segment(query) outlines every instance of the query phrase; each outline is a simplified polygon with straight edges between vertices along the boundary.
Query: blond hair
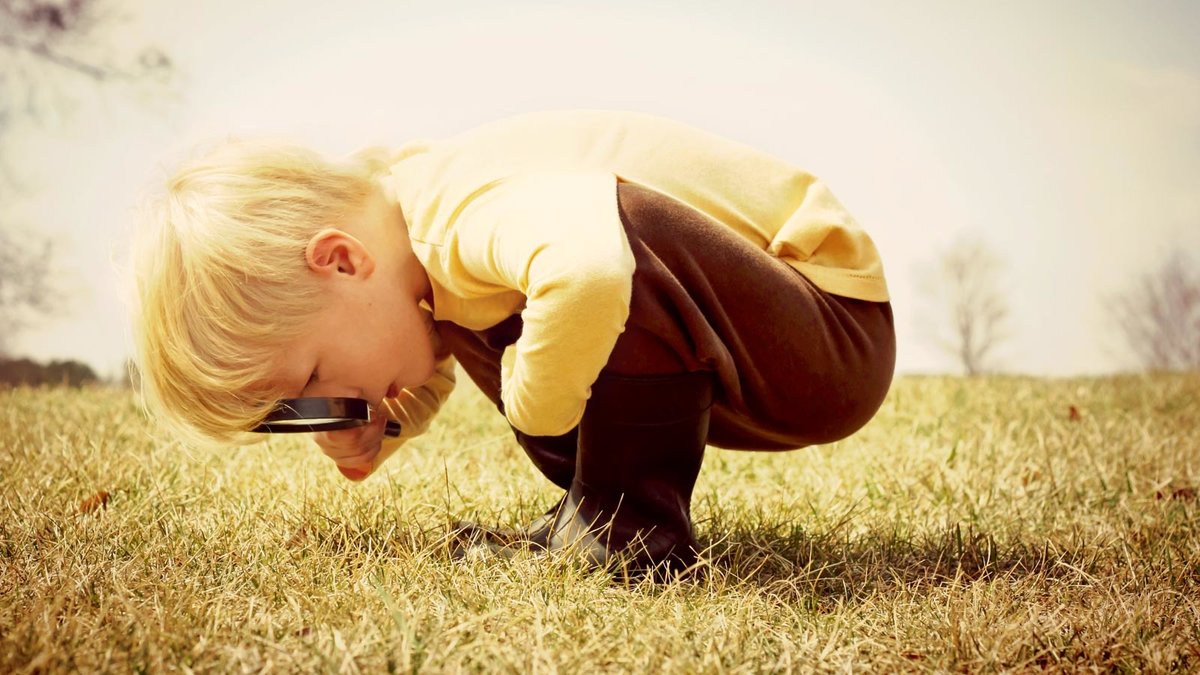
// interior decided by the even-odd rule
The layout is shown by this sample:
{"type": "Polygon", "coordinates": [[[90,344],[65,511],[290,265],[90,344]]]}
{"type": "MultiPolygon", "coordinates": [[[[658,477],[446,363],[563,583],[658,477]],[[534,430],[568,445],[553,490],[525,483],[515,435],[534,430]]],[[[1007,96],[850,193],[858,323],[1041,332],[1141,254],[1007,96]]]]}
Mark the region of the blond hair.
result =
{"type": "Polygon", "coordinates": [[[339,226],[362,208],[388,163],[386,150],[374,148],[342,160],[331,160],[305,148],[277,141],[226,141],[180,169],[165,185],[165,191],[145,200],[131,249],[130,292],[143,408],[186,442],[199,445],[218,443],[240,445],[262,439],[244,432],[261,422],[283,394],[269,385],[283,346],[300,335],[319,307],[320,289],[304,258],[309,239],[322,228],[339,226]]]}

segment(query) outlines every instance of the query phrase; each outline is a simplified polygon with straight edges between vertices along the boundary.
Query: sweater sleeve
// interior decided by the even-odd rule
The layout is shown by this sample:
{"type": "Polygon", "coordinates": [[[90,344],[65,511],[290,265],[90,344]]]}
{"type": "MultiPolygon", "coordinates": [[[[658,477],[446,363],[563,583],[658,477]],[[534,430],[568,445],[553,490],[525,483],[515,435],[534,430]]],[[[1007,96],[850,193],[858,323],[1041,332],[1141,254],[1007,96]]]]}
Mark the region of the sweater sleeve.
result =
{"type": "Polygon", "coordinates": [[[396,397],[383,399],[382,406],[388,418],[401,424],[401,434],[397,437],[384,437],[380,451],[376,457],[372,473],[402,445],[407,441],[425,432],[438,411],[452,392],[456,384],[455,359],[451,356],[447,356],[436,362],[434,375],[424,384],[418,387],[403,389],[396,397]]]}
{"type": "Polygon", "coordinates": [[[634,261],[618,212],[615,175],[606,171],[534,171],[506,178],[492,186],[464,209],[456,226],[456,252],[465,272],[482,281],[521,292],[525,297],[522,334],[501,359],[501,397],[507,419],[516,428],[535,437],[568,433],[580,420],[593,383],[605,365],[628,317],[634,261]]]}

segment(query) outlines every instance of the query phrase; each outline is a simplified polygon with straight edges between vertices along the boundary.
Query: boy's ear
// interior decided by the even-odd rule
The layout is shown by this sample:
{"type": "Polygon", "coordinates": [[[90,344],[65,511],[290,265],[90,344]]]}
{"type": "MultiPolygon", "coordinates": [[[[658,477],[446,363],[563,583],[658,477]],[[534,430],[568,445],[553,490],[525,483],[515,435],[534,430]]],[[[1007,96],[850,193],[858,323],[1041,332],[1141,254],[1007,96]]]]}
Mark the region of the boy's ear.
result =
{"type": "Polygon", "coordinates": [[[332,276],[338,274],[370,276],[374,269],[374,260],[370,253],[362,242],[346,232],[331,228],[327,228],[319,232],[310,239],[305,254],[307,263],[310,269],[319,274],[332,276]]]}

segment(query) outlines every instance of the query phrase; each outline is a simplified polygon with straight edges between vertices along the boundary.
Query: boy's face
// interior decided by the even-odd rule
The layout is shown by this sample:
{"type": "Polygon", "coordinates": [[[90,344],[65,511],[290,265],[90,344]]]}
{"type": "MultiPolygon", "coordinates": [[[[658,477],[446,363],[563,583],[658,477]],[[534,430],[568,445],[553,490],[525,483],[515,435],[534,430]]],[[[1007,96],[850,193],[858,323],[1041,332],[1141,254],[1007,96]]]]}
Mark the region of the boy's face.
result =
{"type": "Polygon", "coordinates": [[[418,304],[428,293],[428,277],[413,254],[399,207],[379,193],[370,200],[361,217],[347,224],[344,230],[326,229],[312,238],[305,254],[311,272],[318,275],[325,300],[311,321],[308,330],[284,349],[276,366],[276,382],[289,397],[310,396],[363,398],[376,407],[384,397],[395,396],[401,388],[423,385],[434,373],[434,329],[431,315],[418,304]]]}

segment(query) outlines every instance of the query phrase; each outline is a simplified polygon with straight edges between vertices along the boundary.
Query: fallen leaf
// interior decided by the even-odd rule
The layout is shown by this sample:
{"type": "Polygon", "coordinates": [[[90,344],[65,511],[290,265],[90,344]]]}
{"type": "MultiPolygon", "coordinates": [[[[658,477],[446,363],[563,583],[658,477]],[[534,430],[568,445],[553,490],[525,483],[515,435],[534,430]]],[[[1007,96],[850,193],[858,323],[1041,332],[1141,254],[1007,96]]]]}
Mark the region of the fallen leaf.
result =
{"type": "Polygon", "coordinates": [[[85,514],[91,513],[99,509],[106,509],[110,494],[106,491],[99,491],[91,496],[81,501],[79,508],[80,513],[85,514]]]}
{"type": "Polygon", "coordinates": [[[286,547],[293,548],[299,547],[305,544],[308,538],[307,528],[302,526],[295,531],[286,543],[286,547]]]}
{"type": "Polygon", "coordinates": [[[1156,499],[1161,500],[1165,499],[1185,501],[1190,501],[1196,499],[1196,491],[1194,487],[1184,486],[1185,487],[1174,488],[1168,493],[1161,490],[1156,491],[1156,499]]]}

